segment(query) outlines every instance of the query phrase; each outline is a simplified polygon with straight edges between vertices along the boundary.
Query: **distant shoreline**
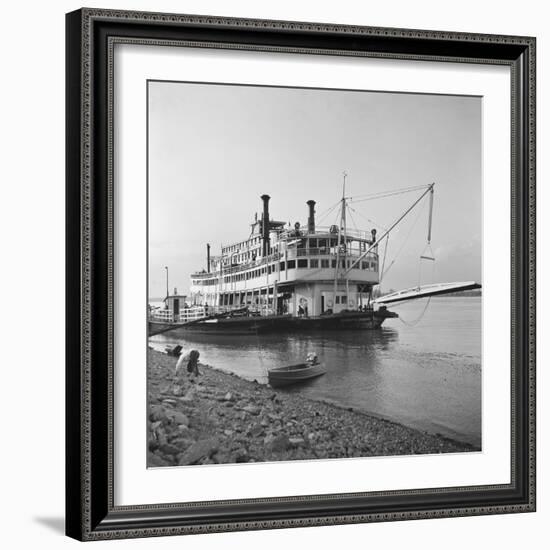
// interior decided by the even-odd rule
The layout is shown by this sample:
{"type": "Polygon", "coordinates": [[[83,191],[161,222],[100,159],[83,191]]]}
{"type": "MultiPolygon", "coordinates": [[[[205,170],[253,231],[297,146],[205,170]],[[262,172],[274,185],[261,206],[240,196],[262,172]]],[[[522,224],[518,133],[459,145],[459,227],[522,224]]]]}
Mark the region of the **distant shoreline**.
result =
{"type": "Polygon", "coordinates": [[[421,299],[424,300],[428,298],[435,299],[456,298],[481,298],[483,294],[476,294],[456,293],[450,293],[452,294],[441,295],[437,295],[429,297],[425,297],[421,299]]]}
{"type": "MultiPolygon", "coordinates": [[[[431,298],[437,298],[458,297],[463,297],[467,298],[472,297],[481,297],[483,292],[479,289],[475,289],[477,290],[472,290],[455,292],[442,295],[431,296],[431,298]]],[[[385,296],[391,294],[396,291],[390,289],[389,291],[379,296],[385,296]]]]}

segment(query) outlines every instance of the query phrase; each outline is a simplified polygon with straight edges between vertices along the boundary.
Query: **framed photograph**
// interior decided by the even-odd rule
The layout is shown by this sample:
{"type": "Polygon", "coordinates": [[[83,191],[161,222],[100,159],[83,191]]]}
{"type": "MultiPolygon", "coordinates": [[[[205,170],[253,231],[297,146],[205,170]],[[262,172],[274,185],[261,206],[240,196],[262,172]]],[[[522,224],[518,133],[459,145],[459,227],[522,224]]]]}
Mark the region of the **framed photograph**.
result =
{"type": "Polygon", "coordinates": [[[67,486],[67,536],[91,540],[535,511],[535,38],[89,9],[67,14],[67,486]]]}

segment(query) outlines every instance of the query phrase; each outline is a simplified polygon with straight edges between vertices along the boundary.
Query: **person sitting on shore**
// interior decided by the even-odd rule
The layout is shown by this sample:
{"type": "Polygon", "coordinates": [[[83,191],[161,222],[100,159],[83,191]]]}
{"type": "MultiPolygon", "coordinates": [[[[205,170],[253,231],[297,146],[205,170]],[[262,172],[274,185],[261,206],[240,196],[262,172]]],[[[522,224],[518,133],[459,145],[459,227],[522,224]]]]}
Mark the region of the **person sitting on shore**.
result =
{"type": "Polygon", "coordinates": [[[185,376],[189,376],[193,374],[196,378],[200,375],[198,367],[198,361],[200,354],[198,351],[193,349],[188,353],[184,354],[184,353],[181,354],[177,362],[175,372],[175,378],[176,384],[183,380],[185,376]]]}

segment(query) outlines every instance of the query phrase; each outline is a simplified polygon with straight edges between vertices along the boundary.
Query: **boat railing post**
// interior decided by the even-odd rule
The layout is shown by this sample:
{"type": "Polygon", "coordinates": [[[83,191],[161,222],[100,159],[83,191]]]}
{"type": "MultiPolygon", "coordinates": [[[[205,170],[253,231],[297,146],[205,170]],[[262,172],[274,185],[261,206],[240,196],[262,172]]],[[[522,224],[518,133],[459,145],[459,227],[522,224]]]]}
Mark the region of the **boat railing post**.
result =
{"type": "Polygon", "coordinates": [[[288,280],[288,250],[285,246],[284,258],[285,266],[285,280],[288,280]]]}

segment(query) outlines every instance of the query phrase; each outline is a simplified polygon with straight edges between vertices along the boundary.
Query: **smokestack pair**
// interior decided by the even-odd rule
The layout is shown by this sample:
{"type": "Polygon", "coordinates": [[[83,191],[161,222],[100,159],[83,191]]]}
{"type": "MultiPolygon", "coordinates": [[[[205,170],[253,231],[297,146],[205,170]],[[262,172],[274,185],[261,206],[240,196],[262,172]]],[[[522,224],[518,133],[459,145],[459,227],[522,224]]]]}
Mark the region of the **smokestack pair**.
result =
{"type": "MultiPolygon", "coordinates": [[[[269,218],[269,204],[270,196],[264,193],[261,197],[263,203],[262,226],[263,248],[263,256],[267,256],[269,252],[269,231],[270,227],[269,218]]],[[[307,204],[309,208],[308,225],[308,233],[315,233],[315,206],[316,202],[313,200],[308,200],[307,204]]]]}

